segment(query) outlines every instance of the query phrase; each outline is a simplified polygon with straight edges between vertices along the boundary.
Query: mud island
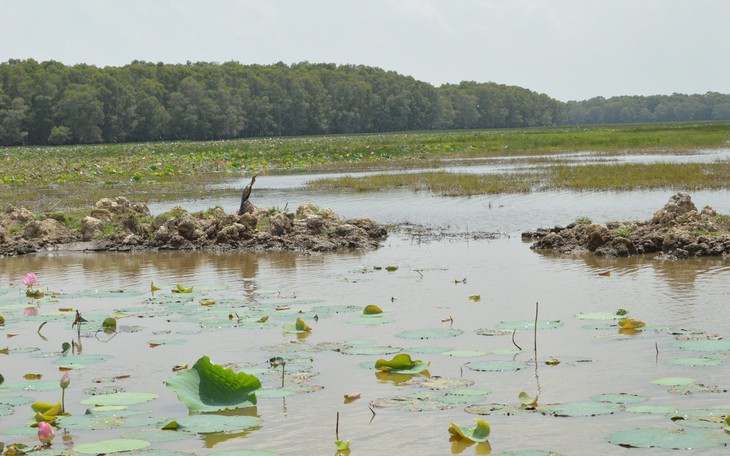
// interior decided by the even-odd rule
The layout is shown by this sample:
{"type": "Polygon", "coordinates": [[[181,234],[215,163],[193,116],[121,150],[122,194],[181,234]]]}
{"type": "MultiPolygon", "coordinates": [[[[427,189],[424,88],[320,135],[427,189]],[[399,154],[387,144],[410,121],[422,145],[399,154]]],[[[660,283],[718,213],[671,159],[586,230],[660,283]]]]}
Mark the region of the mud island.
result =
{"type": "Polygon", "coordinates": [[[179,205],[162,214],[153,217],[145,203],[131,202],[122,196],[113,199],[104,198],[96,202],[92,210],[53,213],[39,216],[26,209],[8,205],[0,216],[0,257],[54,250],[97,251],[172,250],[236,250],[259,251],[268,250],[318,252],[342,249],[374,249],[388,236],[385,229],[367,218],[343,219],[331,210],[308,203],[302,203],[294,213],[276,209],[265,209],[248,203],[241,214],[228,214],[219,206],[203,212],[190,213],[179,205]]]}
{"type": "Polygon", "coordinates": [[[605,224],[597,224],[587,220],[579,220],[564,227],[559,226],[522,233],[522,239],[535,241],[530,248],[537,250],[550,249],[565,253],[576,253],[591,252],[597,256],[610,257],[623,257],[640,254],[660,253],[667,258],[685,258],[707,256],[730,258],[730,216],[717,214],[715,210],[707,205],[699,212],[688,194],[680,192],[672,196],[663,208],[656,212],[650,220],[641,222],[613,222],[605,224]]]}

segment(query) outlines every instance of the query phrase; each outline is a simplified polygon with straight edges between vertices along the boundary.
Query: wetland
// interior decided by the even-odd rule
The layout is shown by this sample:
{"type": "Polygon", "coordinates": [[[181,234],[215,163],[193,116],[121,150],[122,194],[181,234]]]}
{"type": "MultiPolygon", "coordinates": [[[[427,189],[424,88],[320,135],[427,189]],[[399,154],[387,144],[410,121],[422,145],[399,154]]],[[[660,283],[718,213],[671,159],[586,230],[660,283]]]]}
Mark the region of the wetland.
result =
{"type": "MultiPolygon", "coordinates": [[[[66,193],[90,206],[102,197],[147,195],[146,204],[152,218],[180,206],[191,213],[219,206],[224,213],[234,214],[250,174],[260,172],[250,200],[259,207],[295,210],[304,202],[330,210],[345,219],[366,217],[389,229],[377,249],[339,249],[329,252],[253,251],[158,251],[102,252],[48,251],[0,259],[0,337],[0,443],[37,445],[31,403],[61,401],[61,376],[68,371],[71,382],[64,395],[66,415],[57,418],[53,443],[35,454],[94,454],[111,450],[93,444],[120,440],[132,454],[215,455],[338,454],[335,440],[351,441],[342,454],[586,454],[656,454],[669,448],[693,448],[692,454],[725,455],[730,435],[723,427],[728,412],[728,284],[730,264],[723,256],[672,259],[657,253],[617,258],[530,248],[520,234],[538,227],[566,226],[579,219],[601,224],[649,220],[679,191],[687,191],[696,207],[710,206],[720,214],[730,214],[730,192],[726,187],[669,185],[592,190],[558,187],[449,196],[423,187],[385,186],[370,191],[328,190],[307,185],[321,178],[362,178],[383,174],[420,174],[424,167],[448,174],[521,175],[569,163],[577,169],[606,162],[609,168],[622,162],[696,164],[721,170],[728,160],[721,132],[713,142],[663,149],[659,146],[611,149],[595,145],[545,151],[548,138],[529,137],[543,147],[506,154],[501,146],[492,153],[418,159],[418,166],[382,162],[317,165],[296,174],[247,169],[199,179],[201,191],[157,190],[174,175],[134,178],[134,173],[119,168],[120,183],[80,182],[72,186],[56,181],[14,187],[15,193],[36,194],[22,205],[39,214],[69,205],[66,193]],[[256,376],[262,382],[255,405],[225,412],[193,413],[164,383],[205,356],[221,366],[256,376]],[[376,363],[404,353],[429,365],[417,374],[376,370],[376,363]],[[450,437],[450,424],[473,428],[476,417],[489,423],[491,433],[485,443],[450,437]],[[29,297],[23,279],[30,272],[36,273],[40,297],[29,297]],[[105,319],[116,319],[115,331],[103,331],[105,319]],[[365,307],[378,306],[382,314],[364,314],[365,307]],[[620,326],[628,317],[644,325],[620,326]],[[175,420],[178,430],[161,430],[175,420]],[[312,330],[297,329],[298,318],[312,330]],[[76,311],[87,321],[77,326],[76,311]]],[[[448,149],[422,137],[423,148],[448,149]]],[[[364,135],[362,150],[376,140],[364,135]]],[[[415,134],[397,140],[418,143],[415,134]]]]}

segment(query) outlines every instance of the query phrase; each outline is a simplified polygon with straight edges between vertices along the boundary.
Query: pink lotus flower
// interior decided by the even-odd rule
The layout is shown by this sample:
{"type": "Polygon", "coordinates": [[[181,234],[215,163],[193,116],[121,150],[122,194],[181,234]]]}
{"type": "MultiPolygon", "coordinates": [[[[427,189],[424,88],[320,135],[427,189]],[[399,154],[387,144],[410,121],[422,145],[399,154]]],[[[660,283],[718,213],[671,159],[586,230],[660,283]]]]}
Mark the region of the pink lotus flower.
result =
{"type": "Polygon", "coordinates": [[[32,288],[32,287],[38,284],[38,280],[36,274],[32,272],[29,272],[24,276],[22,280],[26,287],[33,289],[32,288]]]}
{"type": "Polygon", "coordinates": [[[44,421],[38,422],[38,438],[41,443],[47,446],[51,445],[52,440],[55,436],[55,433],[51,425],[44,421]]]}

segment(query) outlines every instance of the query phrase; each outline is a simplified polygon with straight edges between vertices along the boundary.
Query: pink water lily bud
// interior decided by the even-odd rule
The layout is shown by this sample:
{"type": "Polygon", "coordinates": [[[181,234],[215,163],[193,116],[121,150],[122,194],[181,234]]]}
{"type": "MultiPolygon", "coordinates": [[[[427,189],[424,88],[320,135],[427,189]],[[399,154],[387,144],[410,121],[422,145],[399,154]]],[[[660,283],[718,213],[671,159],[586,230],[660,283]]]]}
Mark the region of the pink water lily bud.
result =
{"type": "Polygon", "coordinates": [[[66,389],[70,384],[70,376],[68,372],[65,372],[62,377],[60,381],[60,384],[61,388],[66,389]]]}
{"type": "Polygon", "coordinates": [[[55,433],[51,425],[44,421],[38,422],[38,437],[40,442],[45,445],[50,445],[52,441],[55,436],[55,433]]]}
{"type": "Polygon", "coordinates": [[[25,286],[29,288],[31,288],[39,283],[36,274],[32,272],[29,272],[24,276],[22,280],[25,286]]]}

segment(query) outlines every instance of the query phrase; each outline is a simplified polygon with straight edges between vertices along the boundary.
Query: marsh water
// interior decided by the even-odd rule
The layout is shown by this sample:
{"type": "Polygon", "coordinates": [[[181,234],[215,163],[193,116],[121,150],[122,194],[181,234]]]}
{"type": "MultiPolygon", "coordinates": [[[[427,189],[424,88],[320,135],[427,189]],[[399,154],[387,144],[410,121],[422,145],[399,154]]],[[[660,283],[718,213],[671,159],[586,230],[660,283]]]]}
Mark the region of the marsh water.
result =
{"type": "MultiPolygon", "coordinates": [[[[490,447],[449,441],[449,423],[473,426],[477,417],[491,424],[491,453],[534,450],[564,454],[664,454],[662,449],[631,449],[607,442],[611,433],[638,428],[682,429],[682,421],[672,421],[666,413],[631,413],[625,404],[609,415],[558,417],[537,412],[477,416],[464,410],[471,404],[519,405],[520,391],[539,396],[538,405],[584,403],[602,394],[627,394],[644,405],[684,410],[729,410],[728,351],[697,352],[679,348],[677,333],[702,332],[704,338],[730,337],[730,261],[716,258],[673,261],[654,256],[604,260],[590,255],[568,256],[534,251],[519,238],[522,231],[568,223],[582,216],[597,222],[647,219],[667,202],[673,190],[606,193],[545,192],[536,194],[449,198],[400,190],[370,194],[323,194],[301,189],[301,182],[313,176],[261,176],[251,199],[256,205],[292,209],[305,200],[333,210],[344,217],[368,217],[384,224],[416,224],[432,229],[433,238],[393,233],[378,250],[318,254],[229,252],[89,253],[47,253],[0,260],[0,312],[7,320],[0,333],[8,353],[0,355],[0,403],[19,396],[55,403],[60,397],[61,343],[77,340],[84,355],[106,355],[100,362],[91,356],[73,366],[65,407],[75,417],[94,406],[81,404],[93,394],[117,391],[154,393],[159,398],[129,407],[143,422],[119,420],[60,427],[52,448],[59,451],[84,443],[139,435],[135,431],[158,428],[189,413],[164,383],[176,365],[191,365],[205,354],[215,363],[257,374],[269,394],[260,395],[257,406],[240,412],[262,418],[259,427],[224,432],[184,434],[182,440],[149,439],[155,454],[247,454],[241,450],[260,450],[261,454],[306,455],[335,454],[336,418],[339,411],[339,439],[351,441],[351,455],[413,454],[418,455],[485,454],[490,447]],[[403,351],[430,364],[427,373],[414,376],[382,375],[371,364],[403,351]],[[619,332],[616,321],[578,318],[581,313],[614,312],[621,308],[648,326],[632,334],[619,332]],[[420,383],[429,377],[454,379],[452,391],[463,400],[436,402],[425,393],[441,392],[420,383]],[[21,278],[30,270],[37,274],[42,289],[60,294],[37,301],[26,298],[21,278]],[[699,388],[678,391],[651,382],[666,377],[686,379],[699,388]],[[95,332],[102,318],[118,316],[117,335],[95,332]],[[313,328],[310,333],[291,333],[282,328],[301,317],[313,328]],[[69,308],[78,309],[89,322],[78,337],[69,308]],[[373,303],[385,311],[379,319],[362,318],[362,308],[373,303]],[[518,367],[495,370],[469,368],[485,360],[518,367]],[[282,389],[281,369],[268,366],[273,356],[287,359],[282,389]],[[554,328],[536,330],[522,323],[533,321],[557,322],[554,328]],[[401,405],[416,396],[423,411],[410,411],[401,405]],[[179,284],[194,288],[191,294],[170,293],[179,284]],[[358,392],[362,398],[344,404],[343,394],[358,392]],[[688,358],[709,360],[705,365],[676,362],[688,358]],[[413,338],[411,330],[440,330],[413,338]],[[43,374],[42,380],[23,379],[29,373],[43,374]],[[162,288],[152,295],[150,282],[162,288]],[[493,233],[487,240],[477,233],[493,233]],[[216,303],[202,306],[203,298],[216,303]]],[[[33,432],[26,425],[33,415],[28,403],[0,411],[0,441],[34,443],[33,432]]],[[[184,201],[149,206],[156,214],[177,203],[192,211],[220,204],[231,213],[238,207],[238,193],[232,190],[229,199],[184,201]]],[[[703,191],[690,193],[698,208],[709,205],[721,213],[730,213],[730,191],[703,191]]],[[[727,448],[692,450],[692,454],[726,454],[727,448]]],[[[702,429],[723,434],[721,424],[704,421],[702,429]]]]}

